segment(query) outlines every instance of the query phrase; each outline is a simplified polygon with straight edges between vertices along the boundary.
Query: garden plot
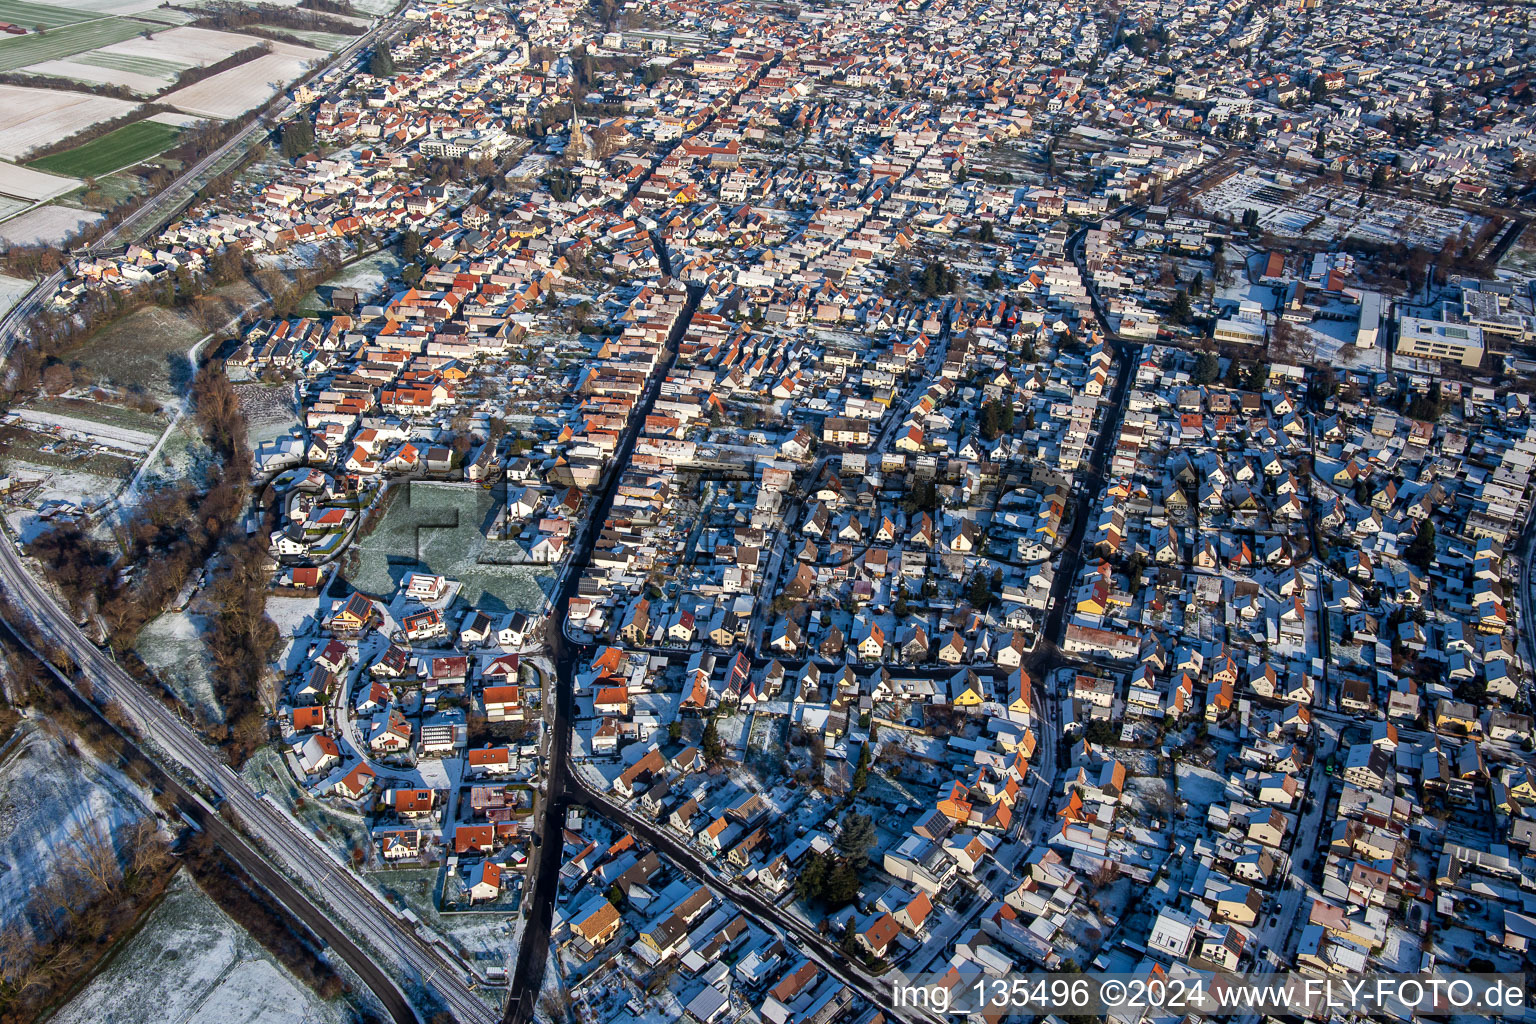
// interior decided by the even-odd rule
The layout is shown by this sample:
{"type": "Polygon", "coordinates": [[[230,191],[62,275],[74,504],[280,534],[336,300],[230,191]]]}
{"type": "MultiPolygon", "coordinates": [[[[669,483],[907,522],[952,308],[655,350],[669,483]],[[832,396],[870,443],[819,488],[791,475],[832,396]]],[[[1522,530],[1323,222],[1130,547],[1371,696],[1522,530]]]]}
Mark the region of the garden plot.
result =
{"type": "Polygon", "coordinates": [[[284,969],[228,915],[182,874],[173,882],[168,894],[122,951],[53,1020],[61,1024],[125,1024],[196,1021],[206,1024],[292,1024],[300,1021],[339,1024],[351,1018],[346,1001],[324,1002],[284,969]]]}
{"type": "Polygon", "coordinates": [[[60,506],[92,508],[108,500],[120,490],[133,471],[133,463],[125,458],[89,454],[42,435],[16,429],[0,427],[0,465],[13,480],[12,501],[30,510],[15,513],[8,518],[14,528],[31,536],[41,521],[35,513],[60,506]]]}
{"type": "MultiPolygon", "coordinates": [[[[54,143],[99,122],[122,116],[137,108],[133,102],[80,93],[0,84],[0,157],[15,159],[43,145],[54,143]]],[[[5,50],[0,48],[0,64],[5,50]]]]}
{"type": "Polygon", "coordinates": [[[293,384],[270,385],[257,383],[242,383],[235,386],[241,409],[246,418],[248,441],[253,452],[262,445],[290,435],[294,429],[302,426],[294,398],[293,384]]]}
{"type": "Polygon", "coordinates": [[[77,179],[42,172],[34,169],[0,162],[0,194],[22,200],[27,204],[49,200],[70,192],[81,184],[77,179]]]}
{"type": "Polygon", "coordinates": [[[486,530],[492,526],[497,506],[495,493],[476,486],[417,482],[403,484],[375,529],[355,543],[348,556],[347,580],[360,591],[379,596],[393,594],[401,580],[410,573],[424,570],[463,582],[462,598],[493,615],[518,610],[543,613],[554,587],[554,573],[547,568],[495,563],[521,554],[514,541],[486,540],[486,530]]]}
{"type": "Polygon", "coordinates": [[[85,823],[96,822],[113,829],[150,813],[148,798],[122,776],[106,769],[88,755],[80,756],[52,731],[30,719],[22,723],[0,757],[0,860],[6,869],[0,872],[0,922],[24,921],[27,903],[61,853],[70,843],[72,830],[85,823]]]}
{"type": "Polygon", "coordinates": [[[184,88],[176,90],[161,98],[161,102],[186,113],[221,119],[233,118],[261,105],[312,66],[326,57],[324,51],[275,42],[273,52],[184,88]]]}
{"type": "Polygon", "coordinates": [[[159,432],[153,433],[95,419],[89,419],[49,409],[21,408],[14,411],[14,415],[26,428],[42,432],[51,432],[79,442],[96,445],[134,456],[145,455],[158,439],[159,432]]]}
{"type": "Polygon", "coordinates": [[[22,246],[40,244],[57,244],[102,220],[103,214],[61,206],[51,205],[38,207],[0,224],[0,244],[22,246]]]}
{"type": "Polygon", "coordinates": [[[1407,245],[1435,249],[1464,232],[1473,237],[1488,221],[1484,217],[1454,209],[1441,209],[1413,199],[1371,193],[1354,186],[1327,184],[1307,190],[1288,179],[1272,181],[1260,175],[1240,174],[1231,176],[1200,194],[1194,206],[1200,212],[1240,217],[1249,210],[1256,212],[1258,227],[1278,235],[1325,242],[1349,238],[1369,243],[1389,245],[1400,241],[1407,245]]]}

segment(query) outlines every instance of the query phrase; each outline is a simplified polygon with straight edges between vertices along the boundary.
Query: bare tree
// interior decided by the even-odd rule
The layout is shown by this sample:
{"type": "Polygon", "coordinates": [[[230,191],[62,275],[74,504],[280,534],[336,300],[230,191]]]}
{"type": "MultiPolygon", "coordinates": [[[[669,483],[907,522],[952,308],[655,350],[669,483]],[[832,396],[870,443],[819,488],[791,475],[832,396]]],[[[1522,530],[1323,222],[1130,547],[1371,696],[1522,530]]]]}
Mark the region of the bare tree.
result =
{"type": "Polygon", "coordinates": [[[35,944],[29,933],[18,923],[13,922],[0,930],[0,984],[18,988],[32,966],[36,953],[35,944]]]}
{"type": "Polygon", "coordinates": [[[146,815],[130,826],[127,847],[131,872],[138,877],[155,873],[166,863],[169,853],[165,840],[161,833],[158,821],[152,816],[146,815]]]}
{"type": "Polygon", "coordinates": [[[69,843],[64,852],[64,864],[104,895],[115,894],[122,879],[122,869],[112,834],[98,819],[92,819],[77,826],[71,831],[69,843]]]}

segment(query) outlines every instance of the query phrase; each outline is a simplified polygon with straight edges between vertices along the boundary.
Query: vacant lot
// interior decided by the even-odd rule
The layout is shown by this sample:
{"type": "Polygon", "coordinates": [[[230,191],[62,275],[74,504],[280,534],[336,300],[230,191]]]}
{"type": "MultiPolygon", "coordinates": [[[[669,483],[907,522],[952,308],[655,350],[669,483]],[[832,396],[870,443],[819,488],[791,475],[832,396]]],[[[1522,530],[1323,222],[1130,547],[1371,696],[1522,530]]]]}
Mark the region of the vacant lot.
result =
{"type": "Polygon", "coordinates": [[[314,64],[325,59],[326,55],[323,51],[284,44],[274,44],[274,52],[164,96],[160,101],[183,112],[221,119],[233,118],[261,105],[314,64]]]}
{"type": "Polygon", "coordinates": [[[31,33],[24,36],[6,36],[0,40],[0,71],[11,71],[44,61],[60,59],[131,38],[139,34],[147,26],[134,20],[112,17],[102,17],[50,30],[43,34],[31,33]]]}
{"type": "Polygon", "coordinates": [[[493,525],[497,502],[493,493],[476,486],[419,482],[404,484],[373,531],[355,544],[356,562],[347,566],[346,578],[359,590],[384,598],[393,593],[404,576],[416,570],[443,574],[464,583],[463,598],[493,614],[518,610],[542,612],[554,582],[553,572],[544,567],[498,563],[518,555],[515,541],[488,540],[485,531],[493,525]]]}
{"type": "Polygon", "coordinates": [[[162,152],[172,144],[179,134],[179,130],[172,126],[147,120],[133,123],[78,147],[34,161],[29,165],[38,169],[81,178],[101,176],[123,167],[129,166],[162,152]]]}
{"type": "Polygon", "coordinates": [[[182,313],[153,306],[135,312],[103,328],[63,357],[68,362],[78,364],[82,372],[77,376],[133,392],[146,394],[166,405],[173,403],[183,392],[190,376],[186,353],[203,335],[203,330],[182,313]]]}
{"type": "MultiPolygon", "coordinates": [[[[180,403],[191,374],[187,353],[206,333],[185,310],[170,310],[152,305],[128,315],[104,327],[60,357],[77,367],[76,381],[110,385],[133,394],[144,394],[169,409],[180,403]]],[[[242,282],[213,291],[231,313],[255,304],[260,296],[249,285],[242,282]]]]}
{"type": "MultiPolygon", "coordinates": [[[[43,145],[55,143],[94,124],[121,116],[136,108],[133,102],[72,92],[0,85],[0,158],[15,159],[43,145]]],[[[4,44],[0,42],[0,63],[3,63],[4,44]]]]}

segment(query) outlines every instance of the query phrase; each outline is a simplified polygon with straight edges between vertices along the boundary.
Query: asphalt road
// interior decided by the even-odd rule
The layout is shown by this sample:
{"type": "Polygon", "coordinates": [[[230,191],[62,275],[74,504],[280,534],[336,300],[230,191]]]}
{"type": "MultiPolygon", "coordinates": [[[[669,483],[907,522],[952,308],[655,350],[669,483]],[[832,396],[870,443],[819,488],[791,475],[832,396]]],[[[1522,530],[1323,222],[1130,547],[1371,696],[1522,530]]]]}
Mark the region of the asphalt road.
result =
{"type": "MultiPolygon", "coordinates": [[[[572,571],[566,574],[546,625],[547,640],[556,670],[556,688],[553,710],[542,811],[527,902],[529,919],[515,964],[505,1018],[506,1024],[531,1024],[547,965],[563,848],[562,832],[572,784],[569,747],[574,708],[574,675],[578,661],[591,651],[589,646],[574,644],[565,638],[564,627],[569,600],[575,593],[581,577],[580,567],[587,564],[610,511],[619,482],[643,426],[659,394],[660,384],[675,362],[678,345],[704,292],[701,286],[689,286],[687,301],[668,339],[665,360],[651,375],[641,400],[632,415],[600,495],[590,513],[579,548],[572,553],[572,571]]],[[[670,274],[670,264],[664,244],[657,247],[664,269],[670,274]]]]}
{"type": "Polygon", "coordinates": [[[664,829],[595,792],[575,775],[568,797],[570,803],[586,806],[615,822],[713,889],[726,895],[750,917],[774,933],[791,936],[798,948],[825,970],[884,1013],[887,1019],[907,1023],[920,1019],[909,1010],[892,1009],[889,982],[876,980],[851,965],[846,955],[803,921],[772,903],[760,893],[732,882],[698,852],[664,829]]]}

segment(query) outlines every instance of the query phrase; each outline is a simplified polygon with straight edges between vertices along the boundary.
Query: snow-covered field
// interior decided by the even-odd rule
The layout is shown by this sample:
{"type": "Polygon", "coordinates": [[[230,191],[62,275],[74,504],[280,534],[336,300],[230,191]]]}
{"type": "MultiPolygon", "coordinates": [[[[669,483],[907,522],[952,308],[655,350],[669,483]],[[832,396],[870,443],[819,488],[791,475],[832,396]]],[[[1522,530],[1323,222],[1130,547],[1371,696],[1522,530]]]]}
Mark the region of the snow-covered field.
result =
{"type": "Polygon", "coordinates": [[[203,119],[195,116],[171,111],[164,111],[146,118],[147,121],[185,128],[201,123],[203,119]]]}
{"type": "Polygon", "coordinates": [[[0,224],[0,241],[12,245],[24,245],[61,242],[70,235],[102,219],[103,214],[73,209],[62,206],[42,206],[13,218],[0,224]]]}
{"type": "Polygon", "coordinates": [[[96,123],[121,116],[134,109],[137,104],[127,101],[62,90],[50,90],[0,84],[0,157],[12,159],[25,155],[35,148],[58,141],[96,123]]]}
{"type": "Polygon", "coordinates": [[[147,795],[137,790],[123,776],[102,768],[93,758],[75,753],[45,726],[29,720],[21,724],[0,758],[0,864],[0,923],[22,919],[32,894],[45,877],[49,867],[69,844],[72,831],[82,823],[95,821],[114,828],[151,813],[147,795]]]}
{"type": "Polygon", "coordinates": [[[123,16],[135,14],[161,7],[164,0],[72,0],[66,5],[71,9],[123,16]]]}
{"type": "Polygon", "coordinates": [[[10,310],[33,286],[32,281],[0,275],[0,315],[10,310]]]}
{"type": "Polygon", "coordinates": [[[104,47],[92,52],[163,61],[187,67],[200,67],[215,63],[232,54],[262,42],[250,36],[202,28],[177,27],[155,33],[150,39],[138,37],[104,47]]]}
{"type": "Polygon", "coordinates": [[[323,51],[275,42],[274,52],[164,96],[160,102],[187,113],[223,119],[232,118],[260,105],[326,55],[323,51]]]}
{"type": "Polygon", "coordinates": [[[70,191],[81,183],[76,179],[48,173],[7,163],[0,163],[0,193],[32,202],[54,198],[70,191]]]}
{"type": "Polygon", "coordinates": [[[139,94],[152,94],[165,88],[174,79],[167,75],[156,75],[110,67],[75,59],[56,59],[36,63],[23,69],[25,73],[48,76],[91,84],[106,85],[122,85],[139,94]]]}
{"type": "Polygon", "coordinates": [[[350,1018],[344,1000],[326,1003],[274,961],[244,930],[182,874],[143,928],[91,983],[52,1019],[60,1024],[177,1024],[194,1021],[200,1024],[294,1024],[307,1021],[340,1024],[350,1018]]]}

